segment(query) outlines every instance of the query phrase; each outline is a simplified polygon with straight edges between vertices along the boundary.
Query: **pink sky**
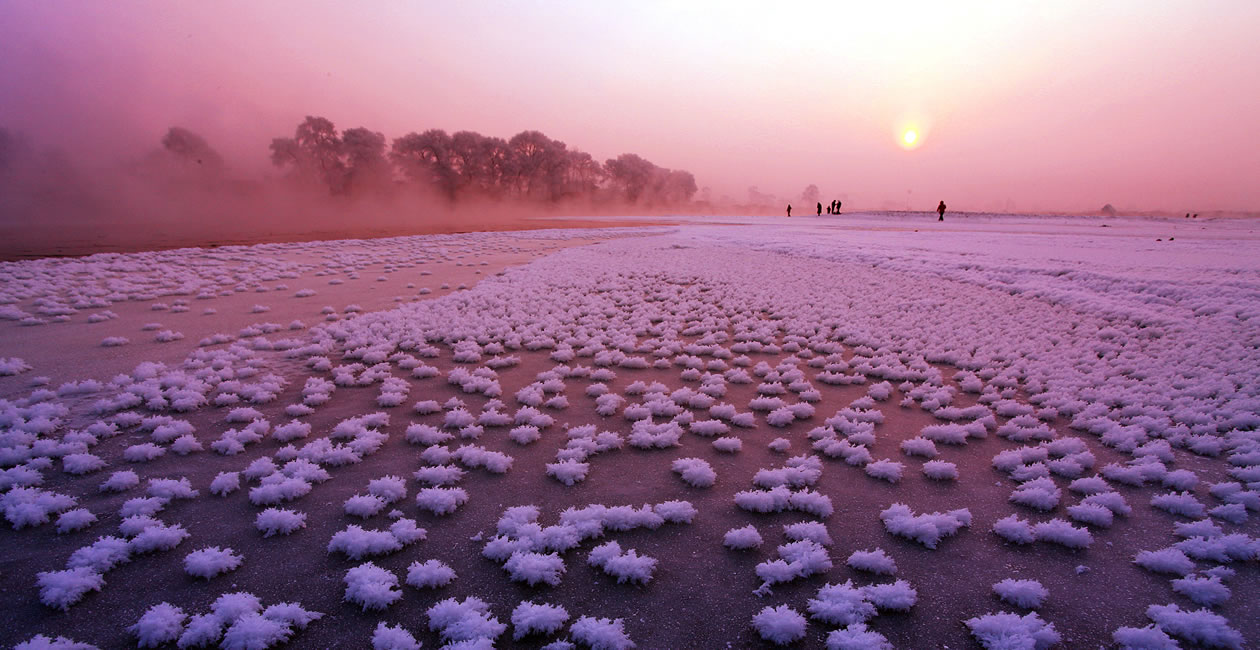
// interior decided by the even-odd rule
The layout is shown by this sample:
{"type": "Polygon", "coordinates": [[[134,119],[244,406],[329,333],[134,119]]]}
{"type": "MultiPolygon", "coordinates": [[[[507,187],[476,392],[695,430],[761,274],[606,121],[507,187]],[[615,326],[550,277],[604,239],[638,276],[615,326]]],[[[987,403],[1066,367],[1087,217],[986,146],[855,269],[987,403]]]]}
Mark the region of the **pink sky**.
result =
{"type": "Polygon", "coordinates": [[[810,183],[858,208],[888,203],[928,210],[941,198],[957,209],[1090,210],[1109,202],[1122,209],[1260,210],[1260,46],[1260,3],[1207,0],[1179,2],[792,3],[772,10],[760,2],[197,2],[7,1],[0,7],[0,126],[26,131],[39,142],[94,156],[131,156],[155,146],[167,126],[182,125],[200,132],[242,169],[265,169],[267,144],[310,113],[327,117],[340,127],[366,126],[393,138],[423,128],[468,129],[505,137],[534,128],[603,159],[633,151],[664,167],[688,169],[713,195],[745,200],[748,186],[793,199],[810,183]],[[897,141],[908,124],[919,128],[922,146],[907,152],[897,141]]]}

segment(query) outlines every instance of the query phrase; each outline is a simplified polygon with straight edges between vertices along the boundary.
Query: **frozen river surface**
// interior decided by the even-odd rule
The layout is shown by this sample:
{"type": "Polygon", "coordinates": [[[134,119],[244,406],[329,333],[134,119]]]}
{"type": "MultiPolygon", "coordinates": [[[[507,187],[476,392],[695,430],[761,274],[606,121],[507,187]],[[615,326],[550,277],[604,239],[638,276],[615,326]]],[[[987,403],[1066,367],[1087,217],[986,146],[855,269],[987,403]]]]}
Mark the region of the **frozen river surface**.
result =
{"type": "Polygon", "coordinates": [[[854,648],[1255,647],[1260,636],[1260,330],[1260,239],[1251,222],[972,216],[940,222],[887,214],[837,218],[685,220],[682,226],[510,232],[195,249],[0,263],[0,607],[6,614],[0,645],[30,647],[405,647],[694,648],[774,646],[854,648]]]}

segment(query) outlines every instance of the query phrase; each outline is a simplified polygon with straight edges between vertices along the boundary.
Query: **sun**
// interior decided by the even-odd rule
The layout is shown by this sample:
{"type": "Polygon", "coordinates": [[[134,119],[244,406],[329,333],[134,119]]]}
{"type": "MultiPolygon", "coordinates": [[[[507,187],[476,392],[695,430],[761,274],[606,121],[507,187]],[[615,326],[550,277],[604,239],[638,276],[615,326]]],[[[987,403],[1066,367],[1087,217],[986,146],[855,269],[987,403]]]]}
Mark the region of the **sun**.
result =
{"type": "Polygon", "coordinates": [[[898,147],[906,151],[912,151],[920,148],[923,144],[927,135],[932,131],[930,121],[926,121],[922,115],[913,117],[907,117],[897,121],[892,126],[890,134],[894,139],[898,147]]]}

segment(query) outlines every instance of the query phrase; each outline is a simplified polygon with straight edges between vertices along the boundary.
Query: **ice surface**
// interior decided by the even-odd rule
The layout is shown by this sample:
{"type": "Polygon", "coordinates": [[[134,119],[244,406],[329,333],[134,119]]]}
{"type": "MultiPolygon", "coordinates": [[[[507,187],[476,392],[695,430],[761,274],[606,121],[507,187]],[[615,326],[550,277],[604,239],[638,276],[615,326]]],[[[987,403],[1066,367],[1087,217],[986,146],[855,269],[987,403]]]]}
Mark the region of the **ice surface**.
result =
{"type": "MultiPolygon", "coordinates": [[[[1034,575],[1058,595],[1060,581],[1080,578],[1042,570],[1062,554],[1108,578],[1098,594],[1108,617],[1085,617],[1084,601],[1049,600],[1073,644],[1168,646],[1168,633],[1185,643],[1245,644],[1256,634],[1250,566],[1260,553],[1260,310],[1255,297],[1260,256],[1246,227],[1210,222],[1177,231],[1176,243],[1149,237],[1167,222],[976,218],[937,232],[917,233],[896,217],[874,216],[859,229],[796,223],[613,231],[599,245],[525,257],[538,241],[554,248],[585,242],[582,234],[535,231],[37,260],[0,265],[0,505],[22,562],[3,601],[16,619],[14,640],[49,632],[25,602],[42,599],[79,637],[86,616],[128,621],[92,629],[102,648],[125,644],[139,610],[117,616],[131,591],[111,570],[146,581],[161,571],[209,577],[258,552],[286,557],[293,589],[326,590],[311,562],[355,570],[352,558],[369,558],[415,543],[427,534],[443,546],[416,546],[443,559],[381,558],[327,599],[349,599],[340,608],[384,608],[412,587],[442,588],[454,579],[450,567],[484,561],[478,553],[504,565],[503,582],[544,590],[603,549],[619,580],[648,581],[621,610],[588,611],[568,631],[572,641],[628,647],[631,632],[644,647],[686,646],[674,626],[660,624],[682,591],[718,594],[715,608],[807,610],[800,580],[765,604],[722,580],[771,585],[814,575],[839,557],[863,573],[862,581],[897,570],[889,555],[873,547],[881,524],[888,532],[937,550],[930,559],[961,576],[958,595],[942,600],[941,586],[900,581],[837,589],[815,600],[909,612],[895,628],[860,616],[826,636],[829,648],[904,646],[911,638],[962,646],[968,628],[984,643],[1037,646],[1055,633],[1034,616],[977,617],[1003,573],[982,565],[970,573],[942,539],[977,521],[987,533],[964,540],[969,552],[1019,554],[1020,576],[1034,575]],[[1098,620],[1140,625],[1145,605],[1169,599],[1142,571],[1167,571],[1177,598],[1211,610],[1151,609],[1160,627],[1101,629],[1098,620]],[[527,502],[542,504],[532,519],[506,521],[482,537],[487,512],[527,502]],[[516,255],[529,263],[498,274],[473,272],[477,258],[516,255]],[[328,543],[335,555],[285,550],[328,543]]],[[[375,625],[331,611],[312,644],[410,647],[420,636],[475,648],[499,636],[501,624],[468,593],[540,616],[536,633],[559,635],[569,612],[584,613],[568,586],[549,592],[566,614],[553,628],[542,611],[504,600],[483,575],[453,608],[464,613],[429,631],[375,625]]],[[[224,618],[190,611],[179,638],[189,645],[263,646],[290,640],[302,627],[260,605],[224,618]]],[[[709,628],[699,642],[716,647],[735,642],[734,626],[709,628]]],[[[1036,590],[1019,583],[998,590],[1013,606],[1026,606],[1036,590]]],[[[576,591],[627,590],[602,577],[576,591]]],[[[175,586],[169,601],[187,607],[187,588],[175,586]]]]}

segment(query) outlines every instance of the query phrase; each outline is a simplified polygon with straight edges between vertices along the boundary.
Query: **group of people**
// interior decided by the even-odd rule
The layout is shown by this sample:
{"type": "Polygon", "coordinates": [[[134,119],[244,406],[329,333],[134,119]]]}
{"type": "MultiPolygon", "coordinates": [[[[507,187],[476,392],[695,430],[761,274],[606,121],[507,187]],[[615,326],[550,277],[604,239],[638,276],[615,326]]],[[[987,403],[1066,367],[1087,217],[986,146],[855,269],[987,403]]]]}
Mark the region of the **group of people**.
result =
{"type": "MultiPolygon", "coordinates": [[[[827,214],[840,214],[840,210],[842,203],[840,200],[833,200],[827,207],[827,214]]],[[[820,216],[823,214],[823,204],[819,201],[817,204],[817,215],[820,216]]],[[[787,208],[787,217],[791,217],[792,206],[788,203],[787,208]]]]}
{"type": "MultiPolygon", "coordinates": [[[[827,214],[840,214],[840,210],[842,203],[838,200],[834,200],[827,206],[827,214]]],[[[946,210],[946,204],[942,199],[937,207],[938,217],[938,221],[944,221],[943,217],[946,210]]],[[[823,214],[823,203],[817,202],[817,215],[820,216],[823,214]]],[[[787,204],[787,217],[791,217],[792,208],[791,204],[787,204]]]]}

